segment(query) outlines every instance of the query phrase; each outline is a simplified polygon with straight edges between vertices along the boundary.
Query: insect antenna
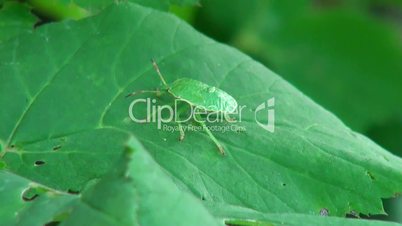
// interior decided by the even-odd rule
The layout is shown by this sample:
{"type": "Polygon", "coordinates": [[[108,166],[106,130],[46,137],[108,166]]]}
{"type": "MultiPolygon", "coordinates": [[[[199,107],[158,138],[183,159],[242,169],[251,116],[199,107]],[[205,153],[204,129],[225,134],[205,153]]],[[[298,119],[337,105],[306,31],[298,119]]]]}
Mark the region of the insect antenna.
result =
{"type": "Polygon", "coordinates": [[[170,88],[164,78],[160,71],[158,66],[155,60],[153,59],[151,59],[151,61],[155,70],[160,78],[165,87],[168,89],[170,88]]]}

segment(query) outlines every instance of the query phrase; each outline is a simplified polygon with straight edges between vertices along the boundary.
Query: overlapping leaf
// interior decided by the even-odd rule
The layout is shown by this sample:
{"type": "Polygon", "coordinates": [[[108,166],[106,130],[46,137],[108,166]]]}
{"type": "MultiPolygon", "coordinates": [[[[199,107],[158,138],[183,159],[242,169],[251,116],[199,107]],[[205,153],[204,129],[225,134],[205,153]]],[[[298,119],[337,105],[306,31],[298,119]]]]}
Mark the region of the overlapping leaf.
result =
{"type": "Polygon", "coordinates": [[[104,178],[90,186],[82,195],[77,195],[58,192],[47,188],[41,192],[33,191],[32,196],[28,196],[28,191],[41,186],[7,171],[0,171],[0,178],[2,182],[0,189],[0,200],[8,205],[3,205],[0,209],[0,223],[5,226],[14,225],[23,225],[30,226],[43,225],[47,223],[58,223],[63,226],[88,225],[100,226],[145,225],[159,226],[166,225],[218,225],[218,221],[207,211],[200,201],[185,192],[180,191],[172,181],[160,168],[136,140],[131,138],[128,143],[126,151],[121,153],[121,157],[115,166],[104,178]]]}

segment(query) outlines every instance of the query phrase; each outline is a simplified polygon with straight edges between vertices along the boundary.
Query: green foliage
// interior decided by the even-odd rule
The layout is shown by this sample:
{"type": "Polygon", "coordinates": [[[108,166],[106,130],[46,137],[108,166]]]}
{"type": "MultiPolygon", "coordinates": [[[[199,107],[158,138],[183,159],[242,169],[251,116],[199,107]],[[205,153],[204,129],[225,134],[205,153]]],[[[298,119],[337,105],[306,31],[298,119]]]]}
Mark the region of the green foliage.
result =
{"type": "Polygon", "coordinates": [[[61,222],[61,226],[90,225],[98,226],[145,225],[161,226],[166,225],[218,225],[218,223],[199,201],[186,192],[180,191],[176,186],[152,159],[149,155],[136,140],[131,138],[127,146],[128,150],[124,152],[113,169],[100,180],[87,188],[82,195],[78,195],[63,193],[49,189],[30,200],[23,199],[29,188],[41,186],[7,171],[0,171],[0,178],[3,183],[0,189],[0,200],[6,201],[8,205],[2,207],[0,213],[1,225],[24,225],[28,226],[41,225],[52,222],[61,222]]]}
{"type": "Polygon", "coordinates": [[[145,6],[165,11],[168,11],[171,5],[182,6],[190,6],[194,5],[199,4],[199,0],[77,0],[73,1],[67,0],[29,0],[28,2],[40,11],[46,14],[50,14],[51,17],[57,19],[78,19],[86,17],[97,13],[108,6],[114,3],[118,4],[128,2],[136,3],[145,6]]]}
{"type": "MultiPolygon", "coordinates": [[[[53,221],[61,221],[61,225],[114,225],[223,225],[223,221],[236,225],[267,225],[281,222],[290,225],[301,222],[305,224],[361,225],[368,222],[335,218],[351,212],[370,214],[384,213],[381,198],[391,197],[402,191],[402,160],[386,151],[365,137],[352,131],[333,115],[312,101],[277,75],[249,57],[232,48],[211,40],[170,14],[129,3],[114,4],[95,16],[76,21],[66,21],[44,25],[33,32],[25,32],[0,44],[0,106],[6,110],[0,111],[0,152],[2,169],[0,173],[0,200],[6,200],[10,205],[0,208],[0,225],[40,225],[53,221]],[[190,131],[183,142],[177,141],[178,133],[159,130],[155,124],[138,124],[131,121],[127,113],[131,100],[123,97],[132,91],[154,89],[159,80],[150,63],[150,58],[155,58],[168,82],[184,77],[195,79],[230,93],[240,105],[248,105],[239,124],[246,128],[245,132],[214,133],[225,148],[227,156],[222,157],[203,131],[190,131]],[[275,97],[276,124],[275,133],[270,133],[258,126],[254,119],[254,109],[271,97],[275,97]],[[323,209],[328,210],[330,217],[326,218],[319,216],[323,209]],[[30,201],[24,201],[20,195],[25,194],[30,201]],[[136,137],[146,150],[131,136],[136,137]],[[22,191],[32,186],[28,193],[22,191]]],[[[157,98],[158,103],[169,103],[167,99],[157,98]]],[[[374,225],[393,225],[379,222],[369,222],[374,225]]],[[[139,118],[146,113],[140,110],[139,118]]]]}
{"type": "Polygon", "coordinates": [[[28,32],[33,30],[33,25],[38,19],[29,12],[29,8],[26,4],[22,4],[14,2],[4,2],[0,10],[0,43],[17,35],[23,32],[28,32]]]}
{"type": "MultiPolygon", "coordinates": [[[[98,11],[103,9],[111,4],[115,2],[122,2],[124,1],[104,0],[94,0],[90,1],[84,0],[78,0],[77,3],[81,6],[88,9],[93,12],[98,12],[98,11]]],[[[171,2],[170,0],[128,0],[128,2],[131,2],[143,5],[144,6],[151,7],[153,8],[162,10],[167,11],[171,2]]]]}
{"type": "Polygon", "coordinates": [[[32,7],[34,11],[38,13],[42,16],[54,20],[73,19],[77,20],[89,16],[90,12],[76,4],[74,1],[58,0],[27,0],[28,4],[32,7]]]}
{"type": "MultiPolygon", "coordinates": [[[[402,71],[402,45],[399,28],[387,22],[377,1],[316,1],[306,0],[294,2],[290,1],[264,1],[260,0],[244,1],[238,1],[234,4],[228,0],[221,0],[217,2],[222,6],[227,5],[231,7],[217,7],[216,2],[206,0],[199,18],[207,18],[205,22],[200,20],[197,25],[204,32],[220,39],[231,43],[266,64],[319,103],[333,112],[354,129],[363,132],[378,124],[389,121],[396,123],[402,118],[402,111],[400,106],[402,83],[401,75],[402,71]]],[[[385,7],[385,11],[393,5],[387,6],[387,2],[382,2],[385,7]]]]}
{"type": "Polygon", "coordinates": [[[165,225],[206,225],[210,226],[217,225],[223,225],[223,221],[228,225],[274,225],[278,224],[307,226],[316,224],[337,226],[346,225],[357,226],[362,225],[385,226],[398,225],[390,223],[370,221],[362,221],[332,217],[325,217],[297,214],[266,214],[245,208],[212,203],[207,203],[204,208],[201,201],[187,192],[179,190],[170,178],[150,156],[136,139],[129,137],[125,149],[113,168],[102,179],[94,181],[80,194],[64,193],[48,188],[8,171],[0,171],[0,179],[2,183],[0,190],[0,199],[8,204],[0,209],[0,217],[2,225],[9,225],[30,226],[54,223],[63,226],[87,225],[91,226],[150,225],[154,226],[165,225]]]}

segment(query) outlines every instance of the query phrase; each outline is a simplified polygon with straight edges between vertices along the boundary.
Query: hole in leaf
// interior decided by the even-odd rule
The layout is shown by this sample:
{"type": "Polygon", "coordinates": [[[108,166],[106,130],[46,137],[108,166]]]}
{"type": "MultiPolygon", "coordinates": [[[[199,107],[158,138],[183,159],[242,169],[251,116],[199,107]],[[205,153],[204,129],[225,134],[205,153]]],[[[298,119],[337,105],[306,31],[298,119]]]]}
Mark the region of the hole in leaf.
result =
{"type": "Polygon", "coordinates": [[[53,222],[49,222],[44,225],[45,226],[56,226],[60,224],[60,222],[58,221],[51,221],[53,222]]]}
{"type": "Polygon", "coordinates": [[[320,216],[328,216],[329,214],[329,210],[325,208],[322,208],[320,211],[320,216]]]}
{"type": "Polygon", "coordinates": [[[39,195],[36,189],[30,187],[26,189],[22,192],[22,196],[21,194],[23,200],[26,201],[32,201],[38,197],[39,195]]]}
{"type": "Polygon", "coordinates": [[[67,192],[67,193],[71,194],[75,194],[76,195],[80,193],[80,192],[72,189],[68,189],[67,192]]]}
{"type": "Polygon", "coordinates": [[[45,164],[45,161],[40,160],[36,160],[38,161],[35,161],[34,165],[36,166],[40,166],[45,164]]]}
{"type": "Polygon", "coordinates": [[[286,185],[286,183],[282,183],[282,186],[285,187],[286,185]]]}
{"type": "Polygon", "coordinates": [[[375,180],[375,178],[373,174],[371,172],[367,171],[366,170],[366,174],[370,177],[371,180],[375,180]]]}
{"type": "Polygon", "coordinates": [[[57,151],[57,150],[61,149],[61,145],[57,145],[53,147],[53,151],[57,151]]]}
{"type": "Polygon", "coordinates": [[[201,196],[201,200],[205,201],[207,199],[203,196],[201,196]]]}

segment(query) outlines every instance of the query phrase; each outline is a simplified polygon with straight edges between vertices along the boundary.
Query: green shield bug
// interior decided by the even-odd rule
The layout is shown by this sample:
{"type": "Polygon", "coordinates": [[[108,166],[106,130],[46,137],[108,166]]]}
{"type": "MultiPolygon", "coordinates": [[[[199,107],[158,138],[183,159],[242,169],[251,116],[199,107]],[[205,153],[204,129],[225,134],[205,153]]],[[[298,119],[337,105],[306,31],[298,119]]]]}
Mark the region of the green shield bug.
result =
{"type": "MultiPolygon", "coordinates": [[[[235,99],[225,91],[196,80],[188,78],[181,78],[176,80],[172,83],[168,84],[161,73],[158,66],[154,60],[152,60],[152,64],[160,79],[165,87],[165,89],[159,90],[141,90],[130,93],[125,97],[128,97],[143,93],[154,93],[156,94],[165,93],[169,94],[175,98],[185,102],[197,109],[201,109],[207,112],[220,113],[226,116],[231,113],[235,112],[238,105],[235,99]]],[[[201,125],[203,129],[219,149],[219,151],[223,156],[225,153],[223,147],[212,133],[198,114],[195,114],[196,121],[201,125]]],[[[181,123],[177,121],[180,134],[179,140],[182,141],[184,138],[184,130],[181,123]]]]}

